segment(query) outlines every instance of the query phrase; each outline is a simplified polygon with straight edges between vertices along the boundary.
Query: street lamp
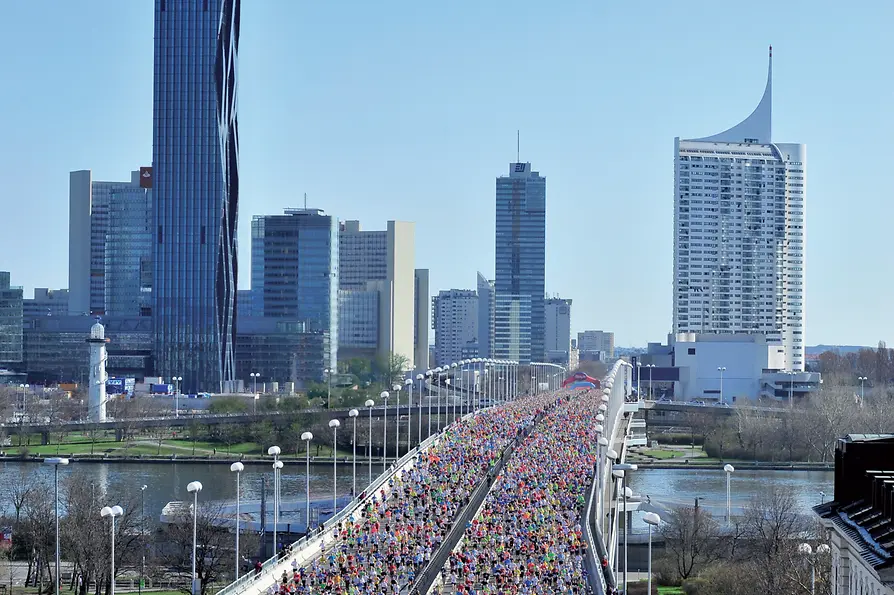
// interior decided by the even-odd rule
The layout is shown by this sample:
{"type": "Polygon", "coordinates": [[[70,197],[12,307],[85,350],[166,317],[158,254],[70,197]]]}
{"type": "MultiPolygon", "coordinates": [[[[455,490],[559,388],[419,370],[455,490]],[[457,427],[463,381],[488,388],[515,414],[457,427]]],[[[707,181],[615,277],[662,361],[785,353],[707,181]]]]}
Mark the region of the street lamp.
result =
{"type": "Polygon", "coordinates": [[[721,366],[717,368],[720,375],[720,403],[722,404],[724,403],[723,390],[723,375],[727,368],[725,366],[721,366]]]}
{"type": "Polygon", "coordinates": [[[202,489],[202,484],[197,481],[192,481],[187,486],[188,493],[193,493],[194,497],[193,514],[193,532],[192,557],[191,580],[191,591],[192,595],[197,595],[196,580],[196,567],[197,545],[197,500],[198,494],[202,489]]]}
{"type": "Polygon", "coordinates": [[[356,496],[356,461],[357,457],[356,442],[356,424],[359,413],[358,409],[351,409],[349,412],[349,417],[351,417],[353,421],[353,435],[352,439],[353,449],[353,468],[352,473],[353,477],[352,490],[352,496],[356,496]]]}
{"type": "Polygon", "coordinates": [[[637,361],[636,368],[637,366],[637,393],[638,399],[642,399],[643,397],[641,393],[641,385],[640,376],[642,364],[640,361],[637,361]]]}
{"type": "Polygon", "coordinates": [[[27,384],[20,384],[19,386],[22,390],[22,412],[24,416],[24,414],[26,407],[26,390],[31,387],[30,386],[30,385],[26,383],[27,384]]]}
{"type": "Polygon", "coordinates": [[[659,515],[653,512],[649,512],[644,515],[643,519],[648,526],[649,530],[648,561],[648,577],[647,592],[651,595],[652,591],[651,587],[652,581],[652,527],[659,527],[661,520],[659,515]]]}
{"type": "MultiPolygon", "coordinates": [[[[103,507],[100,512],[102,518],[108,517],[107,516],[111,518],[111,558],[110,562],[111,566],[110,573],[110,581],[111,595],[115,595],[115,518],[119,516],[123,515],[123,509],[117,505],[112,507],[103,507]]],[[[59,578],[57,574],[56,580],[58,585],[59,578]]]]}
{"type": "MultiPolygon", "coordinates": [[[[612,523],[612,540],[615,547],[615,553],[614,574],[616,578],[619,573],[619,562],[620,558],[619,553],[620,546],[619,527],[619,517],[618,506],[620,503],[616,497],[614,512],[612,523]]],[[[615,482],[620,481],[622,486],[621,490],[623,495],[623,480],[626,473],[622,470],[616,470],[613,466],[612,475],[615,482]]]]}
{"type": "Polygon", "coordinates": [[[387,469],[387,401],[390,395],[388,391],[381,391],[380,396],[384,403],[383,424],[383,474],[387,469]]]}
{"type": "Polygon", "coordinates": [[[419,384],[418,389],[418,398],[417,413],[418,433],[417,431],[418,440],[417,444],[421,444],[422,440],[421,436],[422,424],[422,407],[423,389],[424,375],[420,373],[415,377],[419,384]]]}
{"type": "Polygon", "coordinates": [[[727,516],[727,525],[729,526],[731,522],[731,497],[730,484],[731,474],[735,471],[734,467],[730,464],[725,464],[723,469],[726,474],[726,494],[727,516]]]}
{"type": "Polygon", "coordinates": [[[861,384],[861,388],[860,405],[862,408],[864,401],[864,383],[869,379],[865,376],[861,376],[858,378],[861,384]]]}
{"type": "Polygon", "coordinates": [[[333,516],[337,510],[337,431],[341,424],[339,420],[334,419],[329,421],[329,427],[333,429],[333,516]]]}
{"type": "Polygon", "coordinates": [[[327,368],[323,370],[327,378],[327,409],[331,410],[332,407],[331,402],[331,376],[330,369],[327,368]]]}
{"type": "MultiPolygon", "coordinates": [[[[456,421],[457,405],[458,392],[457,389],[457,371],[458,365],[455,361],[450,367],[453,371],[453,379],[451,385],[453,392],[453,400],[452,407],[454,423],[456,421]]],[[[448,377],[449,379],[449,372],[448,377]]]]}
{"type": "Polygon", "coordinates": [[[437,410],[438,415],[437,420],[437,432],[441,433],[440,432],[441,426],[441,407],[442,401],[441,378],[441,373],[443,370],[443,368],[439,367],[433,371],[437,378],[436,382],[438,394],[437,397],[437,410]]]}
{"type": "Polygon", "coordinates": [[[600,506],[599,510],[600,518],[601,519],[604,506],[602,506],[603,500],[603,475],[604,465],[602,461],[601,454],[606,451],[609,444],[608,439],[601,435],[604,431],[603,426],[597,424],[597,432],[599,432],[600,436],[597,441],[597,485],[599,496],[597,502],[600,506]]]}
{"type": "Polygon", "coordinates": [[[400,425],[400,392],[403,385],[395,383],[392,387],[392,389],[396,395],[396,411],[395,416],[396,420],[395,439],[396,450],[395,461],[399,460],[400,456],[400,439],[399,435],[400,425]]]}
{"type": "Polygon", "coordinates": [[[623,592],[627,594],[628,564],[627,556],[628,550],[628,519],[627,514],[628,508],[627,504],[628,500],[632,495],[632,490],[626,486],[626,474],[632,471],[637,471],[638,467],[636,464],[626,464],[622,463],[613,465],[613,470],[625,471],[625,475],[621,478],[622,482],[623,499],[624,529],[624,558],[625,560],[623,578],[624,586],[623,592]]]}
{"type": "Polygon", "coordinates": [[[407,404],[408,408],[407,435],[407,452],[409,453],[411,449],[411,439],[412,431],[411,433],[412,424],[411,426],[412,418],[412,406],[413,384],[412,378],[407,378],[404,383],[408,391],[408,400],[407,404]]]}
{"type": "Polygon", "coordinates": [[[61,568],[60,555],[59,524],[59,509],[58,486],[58,467],[61,465],[69,465],[69,459],[65,458],[54,457],[44,459],[44,463],[54,467],[54,503],[55,525],[55,580],[54,591],[55,595],[59,595],[59,588],[61,568]]]}
{"type": "Polygon", "coordinates": [[[370,399],[367,399],[364,404],[368,409],[369,413],[369,427],[368,450],[369,485],[372,483],[372,409],[374,405],[374,401],[370,399]]]}
{"type": "Polygon", "coordinates": [[[310,506],[309,487],[310,483],[309,478],[309,453],[310,443],[313,439],[313,434],[308,431],[302,433],[301,437],[306,443],[306,520],[306,534],[310,535],[310,506]]]}
{"type": "Polygon", "coordinates": [[[259,373],[255,373],[253,372],[249,374],[252,379],[253,387],[252,391],[253,393],[257,393],[257,380],[260,375],[259,373]]]}
{"type": "Polygon", "coordinates": [[[240,551],[239,547],[240,527],[240,477],[241,473],[244,469],[243,463],[239,462],[231,463],[230,471],[236,473],[236,502],[235,525],[235,569],[234,574],[237,581],[239,577],[239,571],[240,551]]]}
{"type": "Polygon", "coordinates": [[[279,470],[283,467],[282,463],[277,459],[281,452],[281,448],[275,445],[268,448],[267,454],[274,457],[273,469],[274,471],[274,499],[273,522],[273,548],[274,556],[276,556],[278,547],[277,535],[280,503],[279,500],[280,495],[279,482],[279,470]]]}
{"type": "Polygon", "coordinates": [[[800,544],[798,547],[798,552],[806,558],[811,567],[811,595],[815,595],[816,571],[816,557],[820,555],[826,555],[831,551],[828,545],[823,543],[818,545],[815,554],[811,545],[805,542],[800,544]]]}
{"type": "Polygon", "coordinates": [[[647,364],[646,366],[649,370],[649,398],[650,400],[654,400],[654,398],[652,388],[652,372],[653,370],[656,366],[653,364],[647,364]]]}
{"type": "Polygon", "coordinates": [[[180,384],[183,379],[181,375],[172,379],[176,381],[175,394],[175,417],[179,417],[179,404],[180,384]]]}
{"type": "Polygon", "coordinates": [[[141,593],[145,574],[145,490],[149,487],[146,485],[142,485],[141,490],[141,542],[142,550],[140,576],[138,586],[138,593],[141,593]]]}
{"type": "Polygon", "coordinates": [[[429,379],[428,382],[428,426],[427,437],[431,437],[432,411],[432,384],[433,370],[426,370],[425,377],[429,379]]]}

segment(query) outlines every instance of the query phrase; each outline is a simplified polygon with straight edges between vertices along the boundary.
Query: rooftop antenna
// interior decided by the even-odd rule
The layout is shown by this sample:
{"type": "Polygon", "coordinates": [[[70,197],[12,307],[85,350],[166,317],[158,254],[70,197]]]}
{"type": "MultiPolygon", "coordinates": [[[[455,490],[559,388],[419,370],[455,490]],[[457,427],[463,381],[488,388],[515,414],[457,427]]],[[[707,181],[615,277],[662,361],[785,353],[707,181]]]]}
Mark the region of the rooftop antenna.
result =
{"type": "Polygon", "coordinates": [[[307,195],[305,191],[304,196],[304,210],[307,210],[307,195]]]}
{"type": "Polygon", "coordinates": [[[520,130],[517,130],[517,162],[520,162],[520,130]]]}

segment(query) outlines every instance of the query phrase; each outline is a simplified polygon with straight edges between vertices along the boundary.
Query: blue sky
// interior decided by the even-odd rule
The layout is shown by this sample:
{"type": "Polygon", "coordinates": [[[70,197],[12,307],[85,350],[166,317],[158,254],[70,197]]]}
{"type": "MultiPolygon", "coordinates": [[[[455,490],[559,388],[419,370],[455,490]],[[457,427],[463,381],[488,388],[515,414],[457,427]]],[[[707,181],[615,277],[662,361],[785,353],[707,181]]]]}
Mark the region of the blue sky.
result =
{"type": "MultiPolygon", "coordinates": [[[[723,130],[750,114],[764,89],[768,45],[774,45],[774,141],[808,144],[807,342],[871,344],[894,335],[887,305],[892,287],[885,255],[892,217],[891,139],[894,133],[892,76],[894,3],[788,2],[637,2],[456,0],[452,2],[249,0],[243,1],[239,102],[241,147],[240,286],[248,287],[249,218],[301,204],[305,191],[310,205],[378,229],[391,217],[417,222],[417,266],[431,269],[432,289],[474,287],[476,269],[493,276],[494,179],[516,158],[516,130],[521,129],[521,156],[548,178],[547,291],[574,299],[572,329],[614,329],[619,346],[663,339],[671,324],[673,137],[701,137],[723,130]]],[[[0,270],[12,270],[13,282],[26,287],[67,287],[68,171],[93,168],[95,179],[128,179],[128,172],[151,161],[152,1],[146,0],[33,1],[4,3],[0,32],[0,55],[4,56],[0,135],[0,270]]]]}

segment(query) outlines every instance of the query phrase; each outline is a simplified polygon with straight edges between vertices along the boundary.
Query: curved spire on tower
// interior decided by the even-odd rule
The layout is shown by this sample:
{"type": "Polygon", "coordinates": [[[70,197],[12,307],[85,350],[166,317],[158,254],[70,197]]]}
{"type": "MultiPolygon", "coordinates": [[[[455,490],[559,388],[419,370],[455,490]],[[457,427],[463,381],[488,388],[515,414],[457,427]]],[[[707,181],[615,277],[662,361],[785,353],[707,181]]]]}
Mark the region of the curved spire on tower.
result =
{"type": "Polygon", "coordinates": [[[705,142],[722,142],[741,143],[748,142],[758,144],[771,144],[772,104],[772,45],[769,49],[769,60],[767,81],[764,93],[758,105],[746,119],[727,130],[712,136],[690,140],[705,142]]]}

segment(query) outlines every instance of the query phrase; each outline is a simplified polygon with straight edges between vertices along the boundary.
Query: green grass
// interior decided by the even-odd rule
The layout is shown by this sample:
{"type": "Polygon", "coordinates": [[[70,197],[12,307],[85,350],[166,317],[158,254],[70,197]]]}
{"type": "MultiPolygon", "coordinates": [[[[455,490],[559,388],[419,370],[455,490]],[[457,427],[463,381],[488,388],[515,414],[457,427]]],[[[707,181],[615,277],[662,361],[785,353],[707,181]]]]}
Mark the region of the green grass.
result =
{"type": "Polygon", "coordinates": [[[659,595],[683,595],[684,592],[682,591],[681,587],[658,586],[658,591],[659,595]]]}
{"type": "Polygon", "coordinates": [[[642,452],[643,455],[658,459],[668,459],[682,457],[686,456],[686,453],[670,450],[657,449],[655,450],[647,450],[642,452]]]}
{"type": "MultiPolygon", "coordinates": [[[[44,445],[35,444],[25,447],[30,455],[44,456],[67,455],[90,456],[92,451],[93,456],[101,456],[105,454],[112,456],[166,456],[177,455],[181,457],[192,456],[193,442],[188,440],[163,439],[160,450],[157,440],[144,436],[128,447],[126,442],[110,440],[98,441],[94,444],[84,442],[44,445]]],[[[265,449],[253,442],[247,442],[230,445],[229,449],[223,444],[197,440],[195,454],[198,458],[210,456],[225,457],[242,454],[260,456],[265,454],[265,449]]],[[[283,453],[282,458],[287,459],[301,458],[305,456],[303,450],[297,455],[290,451],[283,453]]],[[[325,457],[332,456],[332,447],[321,446],[318,456],[325,457]]],[[[341,449],[337,452],[339,457],[351,457],[353,452],[341,449]]],[[[14,445],[6,450],[11,453],[17,453],[19,448],[14,445]]],[[[317,456],[317,450],[315,445],[311,447],[311,456],[317,456]]],[[[358,452],[358,456],[364,453],[358,452]]]]}

